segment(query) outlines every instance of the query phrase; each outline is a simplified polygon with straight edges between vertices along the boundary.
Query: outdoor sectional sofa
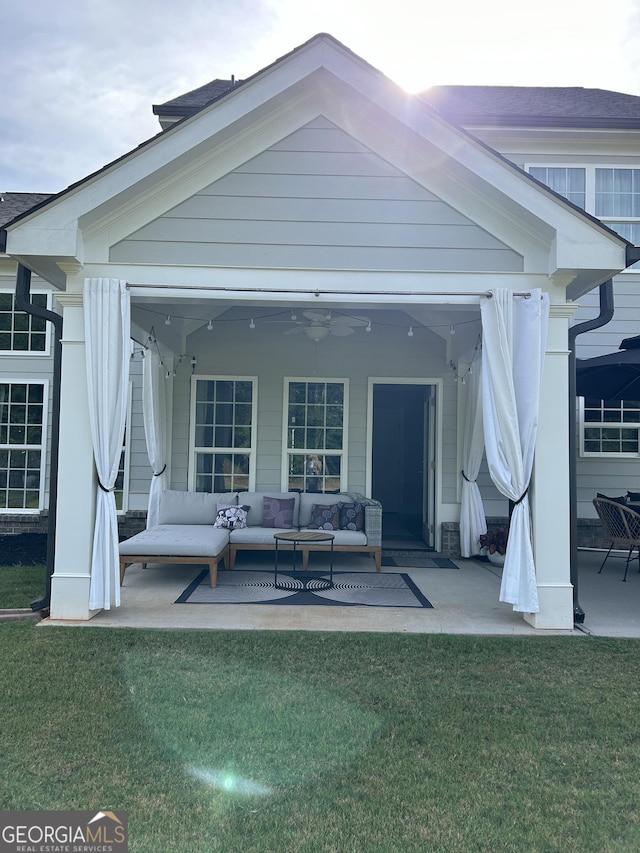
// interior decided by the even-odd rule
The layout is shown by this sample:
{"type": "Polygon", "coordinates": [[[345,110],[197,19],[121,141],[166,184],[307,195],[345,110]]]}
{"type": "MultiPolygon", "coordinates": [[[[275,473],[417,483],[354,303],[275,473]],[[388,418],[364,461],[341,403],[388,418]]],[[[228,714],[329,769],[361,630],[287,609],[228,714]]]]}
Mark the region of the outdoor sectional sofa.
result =
{"type": "MultiPolygon", "coordinates": [[[[134,563],[201,563],[208,566],[211,586],[216,586],[218,564],[223,561],[226,568],[233,569],[238,551],[275,550],[275,533],[293,530],[320,529],[312,524],[322,523],[322,529],[334,533],[334,551],[366,553],[373,557],[377,571],[381,571],[382,509],[380,503],[356,493],[325,494],[321,493],[274,493],[248,492],[217,494],[168,490],[161,494],[157,524],[120,543],[120,579],[122,584],[127,566],[134,563]],[[232,529],[214,526],[219,512],[223,507],[242,508],[246,513],[246,526],[232,529]],[[345,527],[333,526],[328,529],[327,524],[338,525],[342,522],[345,527]]],[[[303,570],[307,568],[310,550],[327,550],[327,546],[304,544],[297,547],[302,559],[303,570]]]]}

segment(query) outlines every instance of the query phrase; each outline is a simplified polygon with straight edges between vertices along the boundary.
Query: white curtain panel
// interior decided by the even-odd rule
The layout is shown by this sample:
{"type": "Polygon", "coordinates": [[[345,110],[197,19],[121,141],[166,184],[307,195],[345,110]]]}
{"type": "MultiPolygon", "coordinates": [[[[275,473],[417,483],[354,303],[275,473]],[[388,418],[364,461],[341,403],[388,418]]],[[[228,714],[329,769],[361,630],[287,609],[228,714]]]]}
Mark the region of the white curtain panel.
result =
{"type": "Polygon", "coordinates": [[[482,382],[485,447],[490,474],[500,492],[516,503],[512,514],[499,600],[511,603],[516,611],[533,613],[539,611],[535,568],[531,540],[530,504],[527,493],[532,471],[538,422],[539,399],[545,352],[549,310],[548,296],[539,290],[532,290],[530,298],[515,296],[512,291],[500,288],[493,291],[493,298],[482,298],[481,305],[483,340],[482,382]]]}
{"type": "Polygon", "coordinates": [[[462,481],[460,527],[461,553],[463,557],[469,557],[480,552],[479,537],[487,532],[484,508],[480,492],[476,481],[484,452],[484,445],[481,370],[481,358],[476,357],[469,373],[465,377],[464,391],[466,400],[462,457],[462,481]]]}
{"type": "Polygon", "coordinates": [[[109,609],[120,604],[119,564],[117,518],[114,492],[124,435],[129,375],[130,349],[130,300],[125,281],[103,278],[90,278],[84,284],[85,340],[90,423],[96,469],[98,479],[89,604],[90,609],[109,609]]]}
{"type": "Polygon", "coordinates": [[[145,435],[148,455],[153,474],[150,487],[147,518],[147,528],[157,524],[160,495],[166,488],[166,422],[165,399],[165,378],[159,355],[151,350],[147,350],[144,357],[143,374],[143,411],[145,435]]]}

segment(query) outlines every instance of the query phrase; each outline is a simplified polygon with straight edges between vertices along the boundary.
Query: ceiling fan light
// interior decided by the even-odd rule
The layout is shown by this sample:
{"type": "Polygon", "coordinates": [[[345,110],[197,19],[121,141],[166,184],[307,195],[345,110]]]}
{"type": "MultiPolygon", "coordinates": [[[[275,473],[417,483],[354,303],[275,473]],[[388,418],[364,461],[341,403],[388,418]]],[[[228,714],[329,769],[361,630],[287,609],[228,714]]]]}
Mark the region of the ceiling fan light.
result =
{"type": "Polygon", "coordinates": [[[330,331],[327,326],[317,325],[312,325],[304,327],[304,332],[309,338],[317,343],[325,338],[329,335],[330,331]]]}

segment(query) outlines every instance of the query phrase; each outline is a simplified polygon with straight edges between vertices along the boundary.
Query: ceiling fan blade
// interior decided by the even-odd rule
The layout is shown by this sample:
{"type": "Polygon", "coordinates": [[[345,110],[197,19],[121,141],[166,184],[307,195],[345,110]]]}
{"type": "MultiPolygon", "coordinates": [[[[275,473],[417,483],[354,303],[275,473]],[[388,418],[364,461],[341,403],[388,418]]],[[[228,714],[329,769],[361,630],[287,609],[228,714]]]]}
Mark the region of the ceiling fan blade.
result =
{"type": "Polygon", "coordinates": [[[307,310],[303,311],[303,314],[307,319],[318,322],[326,322],[330,317],[330,312],[322,309],[317,310],[307,310]]]}
{"type": "Polygon", "coordinates": [[[298,325],[298,326],[291,328],[287,330],[282,334],[287,335],[297,334],[303,332],[306,327],[305,325],[298,325]]]}
{"type": "Polygon", "coordinates": [[[346,336],[352,334],[354,330],[351,326],[341,325],[331,325],[329,328],[330,334],[334,336],[346,336]]]}

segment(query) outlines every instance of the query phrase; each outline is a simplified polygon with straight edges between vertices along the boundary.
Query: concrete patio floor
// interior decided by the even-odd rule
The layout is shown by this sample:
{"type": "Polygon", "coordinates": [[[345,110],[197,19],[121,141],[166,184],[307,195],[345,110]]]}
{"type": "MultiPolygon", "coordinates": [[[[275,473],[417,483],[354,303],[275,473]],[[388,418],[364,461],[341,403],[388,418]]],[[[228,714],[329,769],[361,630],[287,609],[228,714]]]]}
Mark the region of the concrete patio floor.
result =
{"type": "MultiPolygon", "coordinates": [[[[530,635],[599,636],[640,638],[640,577],[637,559],[633,562],[626,582],[622,582],[625,560],[612,555],[601,575],[597,573],[604,557],[602,552],[580,551],[578,597],[585,614],[584,624],[568,631],[543,631],[533,628],[509,605],[498,602],[501,569],[477,560],[455,559],[456,569],[414,568],[399,567],[385,570],[407,573],[433,605],[434,609],[348,606],[310,606],[213,604],[209,605],[173,604],[175,600],[203,567],[160,565],[143,570],[140,565],[129,566],[121,592],[122,606],[98,614],[88,622],[61,622],[46,618],[40,625],[89,625],[95,627],[118,627],[166,629],[225,630],[291,630],[466,634],[477,635],[530,635]]],[[[368,557],[353,555],[336,555],[335,570],[370,571],[374,565],[368,557]]],[[[268,568],[270,556],[245,553],[239,556],[236,569],[268,568]]]]}

